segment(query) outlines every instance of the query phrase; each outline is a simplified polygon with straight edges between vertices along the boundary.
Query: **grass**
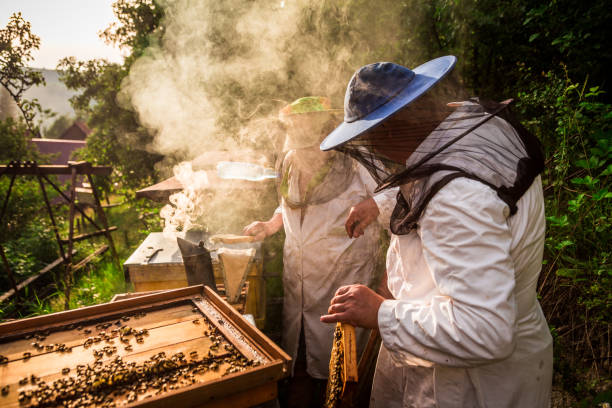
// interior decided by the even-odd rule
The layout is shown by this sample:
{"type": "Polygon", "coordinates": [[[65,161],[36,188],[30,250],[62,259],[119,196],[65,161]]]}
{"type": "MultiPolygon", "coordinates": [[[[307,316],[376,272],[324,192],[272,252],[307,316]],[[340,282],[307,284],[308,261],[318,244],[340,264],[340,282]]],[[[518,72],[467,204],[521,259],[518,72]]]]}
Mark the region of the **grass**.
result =
{"type": "MultiPolygon", "coordinates": [[[[79,308],[85,306],[93,305],[110,301],[115,294],[126,292],[126,284],[124,278],[123,271],[116,268],[112,261],[108,259],[89,268],[88,272],[84,274],[78,279],[71,292],[69,305],[70,309],[79,308]]],[[[49,312],[55,312],[64,310],[65,297],[63,292],[57,292],[48,302],[49,308],[49,312]]]]}
{"type": "MultiPolygon", "coordinates": [[[[124,278],[123,271],[113,264],[110,251],[93,260],[77,273],[70,295],[69,308],[72,309],[107,302],[116,294],[128,291],[124,278]]],[[[27,287],[20,299],[15,299],[0,305],[0,320],[11,318],[25,318],[64,310],[65,298],[61,276],[62,268],[57,266],[52,282],[45,287],[34,290],[27,287]]],[[[117,250],[121,265],[138,246],[150,231],[157,227],[156,221],[149,222],[141,216],[142,212],[139,208],[126,204],[122,204],[105,210],[110,225],[118,226],[118,230],[112,233],[114,244],[117,250]]],[[[75,257],[77,261],[85,257],[101,245],[108,242],[103,236],[74,244],[78,252],[75,257]]],[[[93,210],[88,210],[88,215],[93,218],[93,210]]],[[[112,201],[119,201],[116,196],[112,201]]],[[[62,233],[62,237],[68,234],[62,233]]]]}

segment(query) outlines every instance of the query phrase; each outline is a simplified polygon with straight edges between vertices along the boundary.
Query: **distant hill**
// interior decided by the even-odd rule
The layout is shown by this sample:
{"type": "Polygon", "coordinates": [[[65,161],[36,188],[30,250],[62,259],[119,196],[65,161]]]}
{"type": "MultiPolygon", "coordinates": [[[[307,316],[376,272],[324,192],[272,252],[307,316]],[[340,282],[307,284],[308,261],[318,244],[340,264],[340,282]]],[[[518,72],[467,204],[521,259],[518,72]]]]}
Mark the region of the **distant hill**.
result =
{"type": "MultiPolygon", "coordinates": [[[[23,96],[28,99],[32,99],[36,98],[44,109],[49,109],[59,115],[69,115],[74,118],[75,114],[69,103],[69,98],[73,96],[75,92],[67,89],[63,83],[59,79],[59,74],[57,70],[41,69],[46,82],[46,86],[31,87],[23,96]]],[[[47,127],[52,124],[55,119],[54,117],[43,122],[43,127],[47,127]]]]}

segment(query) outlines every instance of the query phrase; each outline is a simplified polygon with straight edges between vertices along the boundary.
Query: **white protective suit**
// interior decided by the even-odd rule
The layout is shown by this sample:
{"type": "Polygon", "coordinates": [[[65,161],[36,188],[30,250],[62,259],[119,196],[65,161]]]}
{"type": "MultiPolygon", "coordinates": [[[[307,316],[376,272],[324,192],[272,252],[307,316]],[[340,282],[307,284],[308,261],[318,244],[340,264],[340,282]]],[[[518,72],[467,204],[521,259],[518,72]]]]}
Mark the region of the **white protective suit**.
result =
{"type": "MultiPolygon", "coordinates": [[[[332,297],[340,286],[357,283],[371,285],[374,276],[379,246],[380,223],[375,222],[367,227],[363,236],[356,239],[348,238],[344,227],[351,207],[372,196],[377,184],[362,166],[355,164],[353,168],[354,175],[347,188],[330,201],[317,205],[305,207],[302,221],[302,210],[289,207],[283,198],[281,208],[285,233],[283,283],[284,291],[283,328],[282,344],[285,351],[295,360],[297,356],[300,332],[303,322],[306,347],[307,373],[314,378],[327,379],[330,355],[335,325],[320,322],[320,316],[326,314],[332,297]]],[[[290,200],[300,201],[298,177],[289,177],[288,196],[290,200]]],[[[397,188],[385,192],[377,200],[393,207],[397,188]]],[[[358,347],[362,348],[367,340],[367,330],[357,330],[358,347]]]]}
{"type": "Polygon", "coordinates": [[[509,208],[493,189],[475,180],[458,178],[450,182],[434,195],[420,219],[418,228],[406,235],[392,236],[387,256],[388,287],[396,300],[385,300],[378,311],[378,322],[383,344],[378,359],[371,399],[371,407],[458,407],[549,407],[552,378],[552,339],[544,316],[536,297],[536,286],[542,263],[545,228],[544,207],[541,180],[539,176],[517,203],[518,213],[509,217],[509,208]]]}

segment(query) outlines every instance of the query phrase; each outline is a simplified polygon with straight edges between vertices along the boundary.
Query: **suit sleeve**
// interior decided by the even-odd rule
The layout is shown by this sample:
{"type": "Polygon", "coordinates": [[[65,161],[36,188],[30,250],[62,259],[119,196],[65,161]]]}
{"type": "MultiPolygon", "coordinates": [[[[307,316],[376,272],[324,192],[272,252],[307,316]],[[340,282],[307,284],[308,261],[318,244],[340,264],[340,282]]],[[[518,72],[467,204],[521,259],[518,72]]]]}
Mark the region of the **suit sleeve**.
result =
{"type": "MultiPolygon", "coordinates": [[[[476,181],[465,179],[458,179],[449,183],[434,196],[418,223],[424,260],[436,286],[436,292],[425,301],[387,300],[381,305],[378,315],[379,326],[383,342],[395,360],[401,364],[470,367],[504,359],[512,353],[515,345],[516,305],[514,295],[515,279],[513,262],[510,254],[511,232],[507,221],[508,207],[492,189],[476,181]]],[[[402,258],[400,262],[410,262],[402,258]]]]}

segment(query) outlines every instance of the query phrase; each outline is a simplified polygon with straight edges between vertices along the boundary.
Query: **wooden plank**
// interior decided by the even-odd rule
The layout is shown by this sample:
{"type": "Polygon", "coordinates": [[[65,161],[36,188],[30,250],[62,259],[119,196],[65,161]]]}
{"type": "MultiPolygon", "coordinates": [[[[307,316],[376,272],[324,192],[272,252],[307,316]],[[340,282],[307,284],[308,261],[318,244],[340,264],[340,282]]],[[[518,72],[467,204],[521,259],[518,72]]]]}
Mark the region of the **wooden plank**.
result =
{"type": "Polygon", "coordinates": [[[182,265],[155,265],[155,267],[146,268],[129,266],[130,281],[134,282],[145,282],[168,281],[183,281],[187,282],[184,266],[182,265]]]}
{"type": "MultiPolygon", "coordinates": [[[[203,334],[205,330],[212,330],[200,318],[200,324],[196,325],[190,320],[159,327],[149,328],[149,336],[144,337],[144,343],[137,343],[132,337],[129,343],[132,347],[133,351],[126,351],[123,344],[117,338],[112,342],[101,341],[87,348],[82,344],[88,336],[82,336],[78,341],[80,345],[75,345],[70,353],[61,353],[57,351],[35,355],[26,360],[22,358],[8,362],[6,365],[0,366],[0,378],[3,384],[17,383],[19,379],[29,376],[33,373],[41,377],[48,376],[61,371],[65,367],[74,367],[78,364],[94,364],[93,350],[102,350],[105,346],[115,346],[118,350],[110,356],[104,356],[101,361],[108,361],[118,356],[124,357],[133,356],[137,357],[134,361],[143,361],[159,351],[164,351],[168,354],[175,352],[186,350],[190,352],[194,350],[209,350],[212,343],[211,339],[203,334]],[[181,339],[178,343],[175,339],[181,339]]],[[[212,355],[221,355],[227,353],[222,345],[229,343],[225,340],[217,351],[212,351],[212,355]]]]}
{"type": "Polygon", "coordinates": [[[268,338],[257,328],[241,317],[239,313],[226,302],[217,294],[209,288],[205,287],[204,290],[210,302],[214,304],[218,310],[228,317],[231,321],[235,322],[237,328],[261,348],[265,349],[266,353],[271,356],[271,358],[286,361],[283,370],[284,372],[288,372],[291,357],[286,353],[277,345],[268,338]]]}
{"type": "Polygon", "coordinates": [[[106,250],[110,249],[108,245],[103,245],[97,249],[92,253],[82,260],[75,265],[73,267],[73,272],[77,271],[83,267],[97,256],[103,254],[106,250]]]}
{"type": "MultiPolygon", "coordinates": [[[[68,347],[74,347],[82,345],[87,337],[96,336],[102,331],[108,332],[121,326],[114,324],[107,330],[99,330],[96,326],[100,323],[91,323],[89,324],[80,324],[83,330],[77,330],[76,328],[63,330],[49,333],[44,341],[39,341],[34,338],[27,339],[23,338],[8,343],[0,344],[0,353],[6,357],[11,361],[21,359],[23,352],[30,352],[32,356],[49,352],[35,350],[37,349],[31,345],[36,342],[42,344],[64,344],[68,347]]],[[[165,309],[148,312],[145,316],[138,319],[132,318],[126,322],[119,318],[122,326],[128,326],[134,329],[139,330],[146,328],[154,328],[161,327],[185,321],[191,321],[198,316],[192,311],[193,307],[190,305],[181,305],[165,309]]],[[[114,319],[109,321],[114,322],[118,320],[114,319]]]]}
{"type": "MultiPolygon", "coordinates": [[[[44,275],[49,272],[63,262],[63,258],[61,257],[46,266],[39,272],[37,274],[30,277],[19,283],[17,286],[18,291],[21,290],[35,281],[44,275]]],[[[11,289],[3,294],[0,298],[0,303],[5,301],[12,297],[15,293],[13,289],[11,289]]],[[[78,251],[73,250],[73,256],[78,251]]]]}
{"type": "Polygon", "coordinates": [[[216,401],[212,401],[203,405],[202,408],[226,408],[230,407],[235,408],[243,408],[252,407],[274,399],[277,397],[277,383],[272,381],[259,386],[221,399],[216,401]]]}
{"type": "MultiPolygon", "coordinates": [[[[184,392],[177,391],[168,393],[162,398],[157,397],[139,401],[133,404],[134,407],[161,408],[172,406],[184,408],[201,407],[208,401],[213,400],[222,400],[227,397],[246,389],[250,390],[272,381],[275,381],[281,378],[273,373],[279,372],[283,362],[278,361],[269,365],[254,367],[244,372],[231,374],[224,377],[210,381],[206,386],[196,386],[186,387],[184,392]]],[[[225,405],[228,407],[234,407],[231,405],[225,405]]]]}
{"type": "Polygon", "coordinates": [[[135,292],[148,292],[161,291],[163,290],[180,288],[188,286],[186,281],[162,281],[158,282],[133,282],[135,292]]]}
{"type": "MultiPolygon", "coordinates": [[[[26,166],[20,166],[0,165],[0,175],[4,174],[29,175],[35,175],[39,174],[44,175],[71,175],[71,166],[67,165],[48,165],[26,166]]],[[[89,164],[89,166],[85,166],[77,167],[77,174],[83,175],[84,174],[88,174],[108,176],[112,173],[112,166],[93,166],[89,164]]]]}
{"type": "MultiPolygon", "coordinates": [[[[73,242],[75,242],[102,235],[108,232],[116,231],[118,227],[114,226],[112,226],[107,229],[100,230],[88,233],[77,235],[73,237],[73,242]]],[[[68,243],[68,239],[61,239],[62,243],[68,243]]]]}
{"type": "Polygon", "coordinates": [[[358,378],[356,342],[355,330],[354,326],[343,322],[341,325],[344,354],[343,363],[344,361],[344,382],[357,382],[358,378]]]}
{"type": "MultiPolygon", "coordinates": [[[[19,381],[23,378],[30,377],[31,374],[35,374],[48,384],[58,379],[67,376],[62,374],[62,368],[70,368],[69,376],[74,376],[76,366],[84,363],[82,356],[72,353],[67,357],[54,356],[46,362],[56,363],[52,367],[46,366],[34,369],[32,363],[37,363],[33,357],[27,364],[10,363],[5,367],[0,367],[0,376],[3,385],[8,385],[12,392],[2,400],[3,406],[19,406],[17,399],[18,391],[34,388],[30,385],[20,386],[19,381]],[[3,375],[8,369],[12,370],[11,375],[3,375]]],[[[211,341],[206,335],[170,345],[164,345],[152,348],[144,348],[139,351],[135,350],[128,353],[118,347],[117,354],[102,359],[102,361],[109,361],[119,354],[125,362],[141,364],[152,356],[162,351],[168,356],[181,352],[188,356],[193,351],[199,351],[200,357],[204,357],[202,350],[210,349],[211,341]]],[[[196,375],[197,381],[202,384],[209,382],[213,382],[222,378],[226,370],[230,365],[220,360],[219,371],[208,371],[196,375]]],[[[146,394],[153,395],[154,389],[149,389],[139,397],[143,401],[147,399],[146,394]]],[[[114,401],[119,403],[127,397],[125,396],[118,398],[114,401]]],[[[83,354],[92,354],[92,350],[84,350],[83,354]]],[[[94,360],[93,355],[88,363],[92,364],[94,360]]],[[[226,353],[220,352],[215,355],[222,356],[226,353]]],[[[255,368],[246,368],[245,371],[250,370],[255,368]]]]}
{"type": "MultiPolygon", "coordinates": [[[[116,294],[111,300],[111,302],[138,297],[154,293],[158,293],[165,290],[168,290],[168,288],[159,289],[157,286],[149,290],[142,291],[138,288],[148,288],[147,283],[141,286],[134,284],[135,292],[124,293],[116,294]]],[[[250,296],[248,280],[243,287],[241,295],[237,303],[231,303],[229,304],[241,314],[249,313],[246,304],[250,296]]],[[[227,302],[227,298],[224,295],[225,289],[223,284],[217,284],[217,293],[220,294],[223,300],[227,302]]],[[[164,286],[160,284],[159,287],[164,286]]]]}
{"type": "Polygon", "coordinates": [[[124,300],[142,296],[157,293],[161,291],[149,291],[147,292],[131,292],[121,293],[114,295],[110,302],[115,302],[120,300],[124,300]]]}
{"type": "Polygon", "coordinates": [[[158,293],[137,298],[85,307],[77,309],[8,322],[0,324],[0,341],[4,337],[14,337],[32,330],[44,330],[60,324],[65,325],[78,322],[84,319],[92,318],[94,316],[99,319],[114,315],[124,315],[139,311],[143,306],[152,307],[156,307],[179,302],[185,300],[191,300],[191,297],[201,294],[202,290],[202,285],[171,290],[158,293]]]}
{"type": "MultiPolygon", "coordinates": [[[[2,245],[0,245],[0,256],[2,259],[3,265],[4,267],[10,282],[13,288],[12,289],[13,293],[18,293],[18,289],[16,281],[12,272],[12,270],[9,263],[4,251],[4,249],[2,245]]],[[[3,214],[2,213],[4,212],[0,213],[0,219],[3,214]]]]}

